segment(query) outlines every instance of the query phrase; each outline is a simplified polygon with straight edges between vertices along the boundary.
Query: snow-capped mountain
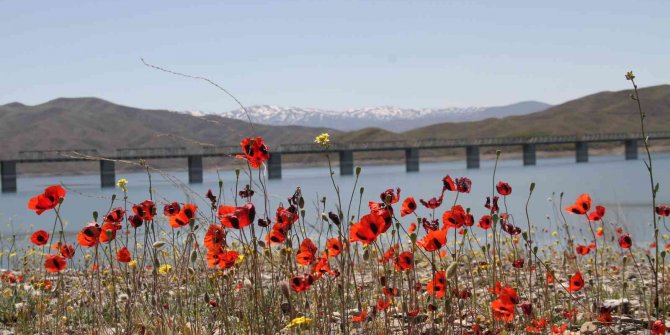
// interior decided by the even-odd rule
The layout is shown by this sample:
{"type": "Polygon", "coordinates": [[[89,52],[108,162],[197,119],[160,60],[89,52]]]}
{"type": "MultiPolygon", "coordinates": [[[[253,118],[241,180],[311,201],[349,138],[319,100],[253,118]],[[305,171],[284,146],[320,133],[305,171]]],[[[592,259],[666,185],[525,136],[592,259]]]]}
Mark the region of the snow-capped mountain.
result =
{"type": "MultiPolygon", "coordinates": [[[[294,125],[318,127],[327,127],[346,131],[360,129],[368,127],[378,127],[393,131],[404,131],[415,128],[443,122],[452,122],[475,121],[490,118],[501,118],[506,116],[527,114],[544,110],[551,105],[533,101],[529,101],[506,106],[494,107],[459,107],[415,109],[392,107],[375,107],[355,109],[340,111],[293,107],[283,107],[267,105],[259,105],[247,107],[251,120],[256,123],[275,125],[294,125]]],[[[249,120],[244,110],[238,109],[220,115],[242,120],[249,120]]]]}

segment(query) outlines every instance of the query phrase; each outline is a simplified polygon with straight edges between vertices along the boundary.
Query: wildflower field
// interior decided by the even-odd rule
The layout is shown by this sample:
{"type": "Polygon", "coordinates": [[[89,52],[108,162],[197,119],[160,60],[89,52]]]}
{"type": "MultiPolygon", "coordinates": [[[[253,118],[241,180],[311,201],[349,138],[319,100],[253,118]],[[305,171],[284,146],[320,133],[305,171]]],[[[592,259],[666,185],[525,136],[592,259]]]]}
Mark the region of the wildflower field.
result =
{"type": "MultiPolygon", "coordinates": [[[[670,215],[670,207],[656,202],[658,189],[648,148],[645,163],[650,176],[649,217],[639,220],[654,220],[652,236],[634,237],[608,219],[607,210],[587,193],[570,200],[560,197],[559,205],[563,224],[554,232],[537,229],[536,220],[527,213],[535,185],[511,185],[493,169],[489,194],[470,194],[471,182],[467,177],[446,175],[436,182],[434,198],[417,199],[392,185],[372,196],[363,192],[364,178],[359,179],[362,170],[357,167],[353,189],[340,189],[331,166],[329,177],[336,197],[317,199],[319,216],[305,216],[305,200],[299,187],[278,206],[270,207],[265,168],[271,149],[260,136],[242,139],[240,159],[246,161],[246,171],[237,170],[237,186],[230,203],[222,203],[222,183],[213,186],[200,203],[178,203],[154,199],[150,188],[142,203],[129,203],[127,183],[123,178],[116,183],[123,197],[113,197],[108,209],[92,211],[91,222],[80,226],[75,236],[65,234],[60,209],[68,204],[67,189],[56,184],[27,200],[27,210],[53,217],[53,229],[32,232],[28,248],[15,248],[1,258],[4,269],[0,275],[0,327],[5,333],[26,334],[570,334],[666,334],[669,313],[670,271],[665,262],[669,246],[665,219],[670,215]],[[465,208],[459,204],[459,197],[481,197],[481,208],[465,208]],[[507,208],[507,196],[527,197],[526,208],[507,208]],[[582,227],[568,225],[566,215],[579,217],[582,227]],[[587,236],[575,236],[577,231],[587,231],[587,236]],[[544,245],[534,241],[543,235],[544,245]],[[314,232],[309,226],[322,227],[314,232]]],[[[632,72],[625,76],[635,85],[631,98],[637,102],[643,134],[645,118],[632,72]]],[[[330,166],[329,135],[323,133],[314,140],[323,147],[324,158],[330,166]]]]}

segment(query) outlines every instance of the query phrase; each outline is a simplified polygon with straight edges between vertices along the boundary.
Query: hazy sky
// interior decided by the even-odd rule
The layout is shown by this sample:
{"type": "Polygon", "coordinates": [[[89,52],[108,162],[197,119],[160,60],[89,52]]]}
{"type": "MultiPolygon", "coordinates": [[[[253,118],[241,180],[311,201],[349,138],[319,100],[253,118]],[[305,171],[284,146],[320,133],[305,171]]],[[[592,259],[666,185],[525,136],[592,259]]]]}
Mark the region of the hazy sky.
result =
{"type": "Polygon", "coordinates": [[[58,97],[94,96],[131,106],[177,110],[220,112],[237,108],[230,99],[206,84],[161,73],[141,65],[140,56],[152,63],[191,74],[206,76],[226,87],[246,105],[263,104],[339,109],[388,105],[407,107],[486,106],[533,100],[558,103],[598,91],[628,88],[623,73],[633,68],[642,87],[670,82],[670,1],[566,1],[338,1],[41,1],[0,1],[0,104],[16,101],[34,105],[58,97]]]}

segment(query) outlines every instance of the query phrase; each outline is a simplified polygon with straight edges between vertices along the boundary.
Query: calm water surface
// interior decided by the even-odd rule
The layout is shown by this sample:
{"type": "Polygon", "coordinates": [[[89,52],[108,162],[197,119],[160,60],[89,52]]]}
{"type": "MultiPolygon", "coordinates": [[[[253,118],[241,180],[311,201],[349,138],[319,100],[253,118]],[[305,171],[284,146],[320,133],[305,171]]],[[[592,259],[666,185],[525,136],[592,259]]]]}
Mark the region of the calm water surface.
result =
{"type": "MultiPolygon", "coordinates": [[[[651,240],[651,201],[649,180],[642,160],[626,161],[620,156],[592,156],[587,164],[575,164],[573,158],[539,159],[536,166],[524,167],[519,160],[500,160],[495,178],[512,184],[513,192],[507,201],[509,212],[515,216],[517,225],[526,228],[525,207],[531,181],[537,184],[529,205],[530,221],[537,227],[537,240],[548,237],[560,218],[556,213],[560,193],[565,192],[565,204],[570,203],[581,193],[589,193],[597,204],[607,206],[607,220],[627,228],[638,242],[651,240]]],[[[36,177],[18,177],[18,194],[0,194],[0,233],[5,235],[22,234],[39,229],[52,230],[55,216],[52,210],[38,216],[26,207],[29,198],[43,191],[46,186],[61,183],[69,190],[61,212],[67,231],[77,231],[91,220],[93,210],[102,214],[107,212],[112,201],[112,194],[118,195],[113,207],[123,206],[122,193],[119,189],[99,189],[99,175],[36,177]]],[[[481,161],[481,169],[467,170],[464,162],[422,163],[420,173],[406,173],[404,165],[364,166],[354,196],[353,214],[358,206],[360,185],[364,187],[363,211],[368,201],[379,201],[379,194],[387,188],[401,187],[401,198],[411,195],[417,199],[438,196],[442,186],[440,181],[447,173],[453,177],[467,176],[473,181],[471,194],[462,194],[458,200],[465,207],[470,207],[477,219],[489,211],[483,207],[486,196],[491,194],[494,161],[481,161]]],[[[327,167],[284,169],[282,180],[270,180],[267,185],[272,208],[294,193],[295,187],[301,187],[305,199],[308,223],[314,224],[318,215],[316,205],[323,196],[327,198],[328,210],[334,210],[335,195],[327,167]]],[[[224,200],[230,204],[235,188],[235,171],[205,172],[203,185],[186,185],[188,190],[175,184],[187,180],[187,172],[173,172],[166,176],[156,173],[152,174],[154,197],[162,214],[162,205],[168,201],[194,202],[202,209],[208,209],[208,203],[202,198],[209,188],[217,191],[219,177],[224,181],[224,200]]],[[[116,177],[128,179],[129,202],[136,203],[149,198],[148,176],[144,173],[118,173],[116,177]]],[[[659,154],[654,159],[655,177],[661,186],[658,198],[660,203],[670,203],[669,174],[670,154],[659,154]]],[[[355,176],[339,176],[336,171],[335,179],[342,191],[343,202],[348,203],[354,182],[355,176]]],[[[567,221],[577,229],[587,229],[583,218],[566,214],[567,221]]],[[[255,202],[259,213],[263,212],[260,188],[256,186],[255,202]]],[[[454,193],[447,193],[440,214],[454,201],[454,193]]],[[[242,186],[248,182],[248,176],[241,175],[242,186]]],[[[19,240],[28,238],[20,235],[19,240]]],[[[408,219],[402,223],[409,225],[408,219]]]]}

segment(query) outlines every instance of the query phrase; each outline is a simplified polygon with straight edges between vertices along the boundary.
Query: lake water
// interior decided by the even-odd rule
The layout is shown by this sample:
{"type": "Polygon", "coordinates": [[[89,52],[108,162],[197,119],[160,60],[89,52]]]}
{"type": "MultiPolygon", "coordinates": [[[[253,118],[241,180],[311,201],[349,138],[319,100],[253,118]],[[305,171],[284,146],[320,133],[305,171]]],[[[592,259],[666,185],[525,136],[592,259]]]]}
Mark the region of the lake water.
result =
{"type": "MultiPolygon", "coordinates": [[[[576,164],[573,157],[565,158],[539,159],[536,166],[523,167],[520,160],[500,160],[495,179],[508,182],[514,189],[507,202],[509,212],[515,216],[517,225],[526,227],[524,208],[531,182],[537,183],[529,208],[532,223],[539,228],[554,230],[558,218],[555,210],[560,192],[565,192],[564,206],[570,205],[580,193],[589,193],[596,204],[607,206],[606,219],[627,229],[638,242],[651,240],[651,201],[649,180],[642,160],[626,161],[620,156],[592,156],[589,163],[576,164]]],[[[66,230],[72,232],[80,230],[91,218],[94,210],[104,215],[110,207],[111,195],[116,193],[118,197],[113,207],[122,206],[122,192],[118,189],[99,189],[99,175],[78,176],[24,177],[18,179],[18,194],[0,194],[0,234],[23,234],[39,229],[51,231],[55,216],[52,210],[39,216],[25,207],[29,198],[42,192],[46,186],[62,183],[69,189],[60,214],[66,222],[66,230]]],[[[368,201],[379,201],[379,194],[387,188],[401,187],[401,199],[411,195],[417,200],[438,196],[442,186],[441,179],[447,174],[454,177],[466,176],[472,180],[471,194],[460,194],[459,203],[472,209],[476,219],[489,211],[483,207],[487,195],[491,196],[494,161],[482,160],[480,169],[466,169],[464,162],[422,163],[418,173],[406,173],[404,165],[363,166],[358,186],[364,186],[363,211],[368,201]]],[[[268,191],[271,201],[270,214],[279,202],[292,195],[296,187],[301,187],[306,203],[307,221],[313,223],[317,221],[316,203],[324,196],[328,197],[329,209],[334,211],[334,192],[326,166],[313,168],[284,169],[282,179],[267,181],[268,191]]],[[[160,214],[167,200],[180,202],[193,201],[202,209],[208,208],[204,195],[210,187],[216,194],[219,178],[223,179],[225,200],[230,204],[235,187],[235,171],[205,172],[203,184],[187,185],[191,191],[178,187],[173,180],[187,181],[187,172],[171,172],[169,178],[155,172],[151,175],[160,214]]],[[[659,203],[670,202],[669,174],[670,154],[657,154],[654,159],[655,176],[661,187],[658,195],[659,203]]],[[[148,198],[148,179],[146,173],[117,173],[117,178],[128,179],[129,201],[136,204],[148,198]]],[[[344,203],[348,203],[355,177],[338,175],[339,169],[335,165],[336,173],[335,178],[341,189],[344,203]]],[[[577,229],[587,227],[582,217],[566,214],[567,221],[577,229]]],[[[455,193],[447,193],[439,215],[453,203],[455,193]]],[[[258,213],[264,212],[259,188],[255,187],[258,195],[254,197],[258,213]]],[[[549,235],[538,228],[537,240],[549,235]]],[[[359,192],[356,188],[353,208],[357,208],[359,192]]],[[[428,212],[419,205],[424,215],[428,212]]],[[[28,239],[24,234],[18,239],[28,239]]],[[[409,218],[402,223],[409,225],[409,218]]]]}

